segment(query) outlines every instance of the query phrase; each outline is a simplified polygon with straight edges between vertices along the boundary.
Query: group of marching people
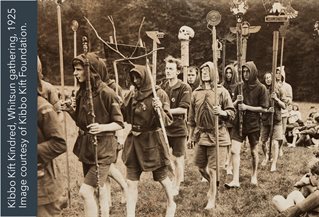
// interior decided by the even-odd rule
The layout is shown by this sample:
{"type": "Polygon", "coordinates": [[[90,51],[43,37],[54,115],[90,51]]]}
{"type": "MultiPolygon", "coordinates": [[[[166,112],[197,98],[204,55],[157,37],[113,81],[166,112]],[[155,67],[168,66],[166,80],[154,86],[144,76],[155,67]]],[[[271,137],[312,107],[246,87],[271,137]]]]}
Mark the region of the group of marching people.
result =
{"type": "Polygon", "coordinates": [[[251,149],[252,163],[251,185],[257,185],[258,146],[261,142],[265,157],[261,165],[266,165],[269,159],[269,143],[273,146],[271,171],[276,171],[276,163],[282,147],[287,119],[285,114],[287,107],[292,101],[292,90],[285,81],[283,67],[276,70],[276,81],[272,81],[271,73],[265,73],[263,82],[259,82],[257,66],[251,61],[242,64],[242,83],[238,76],[236,63],[226,66],[221,79],[212,62],[206,62],[198,68],[189,66],[187,84],[178,78],[182,68],[180,60],[171,56],[165,58],[165,71],[166,81],[159,86],[153,84],[149,68],[145,65],[134,65],[129,72],[130,81],[134,88],[124,95],[119,87],[109,77],[105,62],[94,53],[85,53],[72,59],[73,73],[79,84],[79,89],[76,94],[75,103],[51,101],[55,94],[51,94],[51,87],[45,86],[41,78],[40,63],[38,67],[39,76],[38,95],[38,133],[39,140],[38,147],[38,174],[41,167],[44,176],[38,175],[39,208],[37,216],[59,216],[61,209],[59,177],[56,173],[54,159],[66,150],[66,143],[57,113],[62,110],[69,113],[79,129],[73,152],[82,163],[84,180],[78,192],[84,200],[84,209],[86,217],[109,216],[110,196],[110,188],[109,177],[113,177],[121,186],[125,197],[128,217],[134,217],[138,195],[138,183],[142,172],[152,172],[154,181],[160,182],[166,194],[167,202],[166,217],[174,217],[176,209],[175,196],[179,194],[181,184],[184,180],[186,146],[195,147],[194,162],[202,176],[209,181],[208,200],[205,209],[215,208],[217,190],[216,183],[217,178],[216,145],[217,139],[219,144],[219,165],[227,165],[229,173],[233,174],[232,181],[225,184],[225,188],[239,188],[240,152],[242,143],[247,139],[251,149]],[[117,161],[119,132],[124,128],[124,121],[132,126],[124,144],[122,159],[126,167],[126,181],[113,164],[117,161]],[[90,96],[93,100],[94,111],[90,110],[88,103],[90,96]],[[218,129],[214,127],[214,120],[218,116],[218,129]],[[271,82],[275,82],[275,91],[271,92],[271,82]],[[90,77],[87,76],[87,62],[89,62],[90,77]],[[92,112],[94,112],[95,122],[90,122],[92,112]],[[243,115],[243,122],[240,123],[239,113],[243,115]],[[217,79],[218,86],[214,88],[214,79],[217,79]],[[270,100],[274,100],[274,107],[270,107],[270,100]],[[273,123],[268,122],[273,113],[273,123]],[[87,90],[89,82],[92,90],[87,90]],[[217,103],[213,96],[217,93],[217,103]],[[242,85],[242,95],[240,89],[238,84],[242,85]],[[93,142],[97,142],[96,151],[93,142]],[[219,137],[215,136],[217,130],[219,137]]]}

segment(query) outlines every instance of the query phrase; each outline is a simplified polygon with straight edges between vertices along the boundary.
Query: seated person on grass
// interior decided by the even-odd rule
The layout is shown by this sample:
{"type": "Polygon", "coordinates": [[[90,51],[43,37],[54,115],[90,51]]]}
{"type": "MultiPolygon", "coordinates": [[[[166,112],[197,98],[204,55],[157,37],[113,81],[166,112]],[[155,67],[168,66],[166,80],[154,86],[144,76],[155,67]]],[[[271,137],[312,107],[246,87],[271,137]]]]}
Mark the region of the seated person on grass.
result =
{"type": "Polygon", "coordinates": [[[301,114],[299,110],[298,104],[294,103],[289,105],[288,106],[288,114],[287,125],[285,135],[288,143],[292,143],[293,139],[293,130],[297,127],[304,126],[304,124],[301,118],[301,114]]]}
{"type": "Polygon", "coordinates": [[[314,127],[314,123],[313,119],[308,117],[305,123],[305,126],[295,127],[292,131],[293,139],[292,143],[288,145],[288,147],[305,146],[305,147],[308,146],[312,145],[312,142],[309,134],[305,132],[308,132],[308,130],[314,127]]]}
{"type": "Polygon", "coordinates": [[[305,185],[302,187],[310,189],[309,195],[303,195],[301,191],[296,190],[292,192],[288,195],[286,200],[283,196],[279,195],[274,196],[272,201],[276,208],[280,213],[278,216],[292,217],[296,217],[303,216],[312,217],[319,216],[319,189],[318,191],[319,183],[319,161],[312,165],[310,169],[310,173],[307,174],[298,182],[294,185],[298,184],[300,188],[302,181],[305,185]]]}

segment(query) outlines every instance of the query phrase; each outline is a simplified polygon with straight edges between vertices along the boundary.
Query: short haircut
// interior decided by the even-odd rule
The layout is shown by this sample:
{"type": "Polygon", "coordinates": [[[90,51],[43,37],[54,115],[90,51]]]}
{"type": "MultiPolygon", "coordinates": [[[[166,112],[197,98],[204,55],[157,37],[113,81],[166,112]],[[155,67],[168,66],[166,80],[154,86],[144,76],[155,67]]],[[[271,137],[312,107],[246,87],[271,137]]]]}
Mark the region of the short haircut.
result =
{"type": "Polygon", "coordinates": [[[73,68],[77,65],[81,65],[84,66],[84,65],[82,61],[78,59],[74,59],[72,62],[73,68]]]}
{"type": "Polygon", "coordinates": [[[181,60],[177,58],[174,58],[174,57],[170,55],[168,56],[163,60],[167,63],[175,63],[177,67],[177,71],[178,70],[180,71],[182,68],[181,60]]]}
{"type": "Polygon", "coordinates": [[[191,71],[195,71],[197,76],[199,71],[198,67],[194,66],[189,66],[188,68],[188,72],[191,71]]]}

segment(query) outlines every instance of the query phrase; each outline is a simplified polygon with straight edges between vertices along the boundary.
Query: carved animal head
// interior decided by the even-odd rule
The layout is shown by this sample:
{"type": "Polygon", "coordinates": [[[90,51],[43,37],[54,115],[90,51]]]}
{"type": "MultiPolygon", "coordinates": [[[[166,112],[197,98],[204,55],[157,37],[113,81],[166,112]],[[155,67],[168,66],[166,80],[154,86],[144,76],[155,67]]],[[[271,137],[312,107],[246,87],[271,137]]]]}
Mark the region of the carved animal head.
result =
{"type": "Polygon", "coordinates": [[[195,33],[193,29],[190,27],[186,26],[182,26],[179,30],[178,39],[181,40],[189,40],[194,37],[195,33]]]}

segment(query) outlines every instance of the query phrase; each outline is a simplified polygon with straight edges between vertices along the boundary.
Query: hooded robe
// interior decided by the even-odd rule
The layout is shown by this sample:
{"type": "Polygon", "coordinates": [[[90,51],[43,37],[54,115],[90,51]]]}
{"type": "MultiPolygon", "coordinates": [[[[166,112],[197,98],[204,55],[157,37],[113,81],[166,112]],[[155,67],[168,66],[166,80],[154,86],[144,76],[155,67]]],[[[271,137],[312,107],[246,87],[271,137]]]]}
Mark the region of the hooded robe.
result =
{"type": "MultiPolygon", "coordinates": [[[[170,164],[169,155],[168,144],[166,144],[160,124],[158,115],[152,104],[153,100],[153,95],[151,81],[147,73],[145,66],[140,65],[136,65],[129,73],[132,84],[135,86],[135,92],[131,91],[124,99],[123,110],[125,121],[132,125],[132,129],[125,142],[122,157],[124,164],[129,168],[140,168],[144,171],[153,171],[162,167],[170,164]],[[137,73],[141,79],[141,87],[138,87],[133,81],[132,73],[137,73]]],[[[156,86],[156,92],[162,103],[161,114],[165,126],[172,124],[172,116],[169,111],[170,107],[169,99],[165,91],[156,86]]]]}

